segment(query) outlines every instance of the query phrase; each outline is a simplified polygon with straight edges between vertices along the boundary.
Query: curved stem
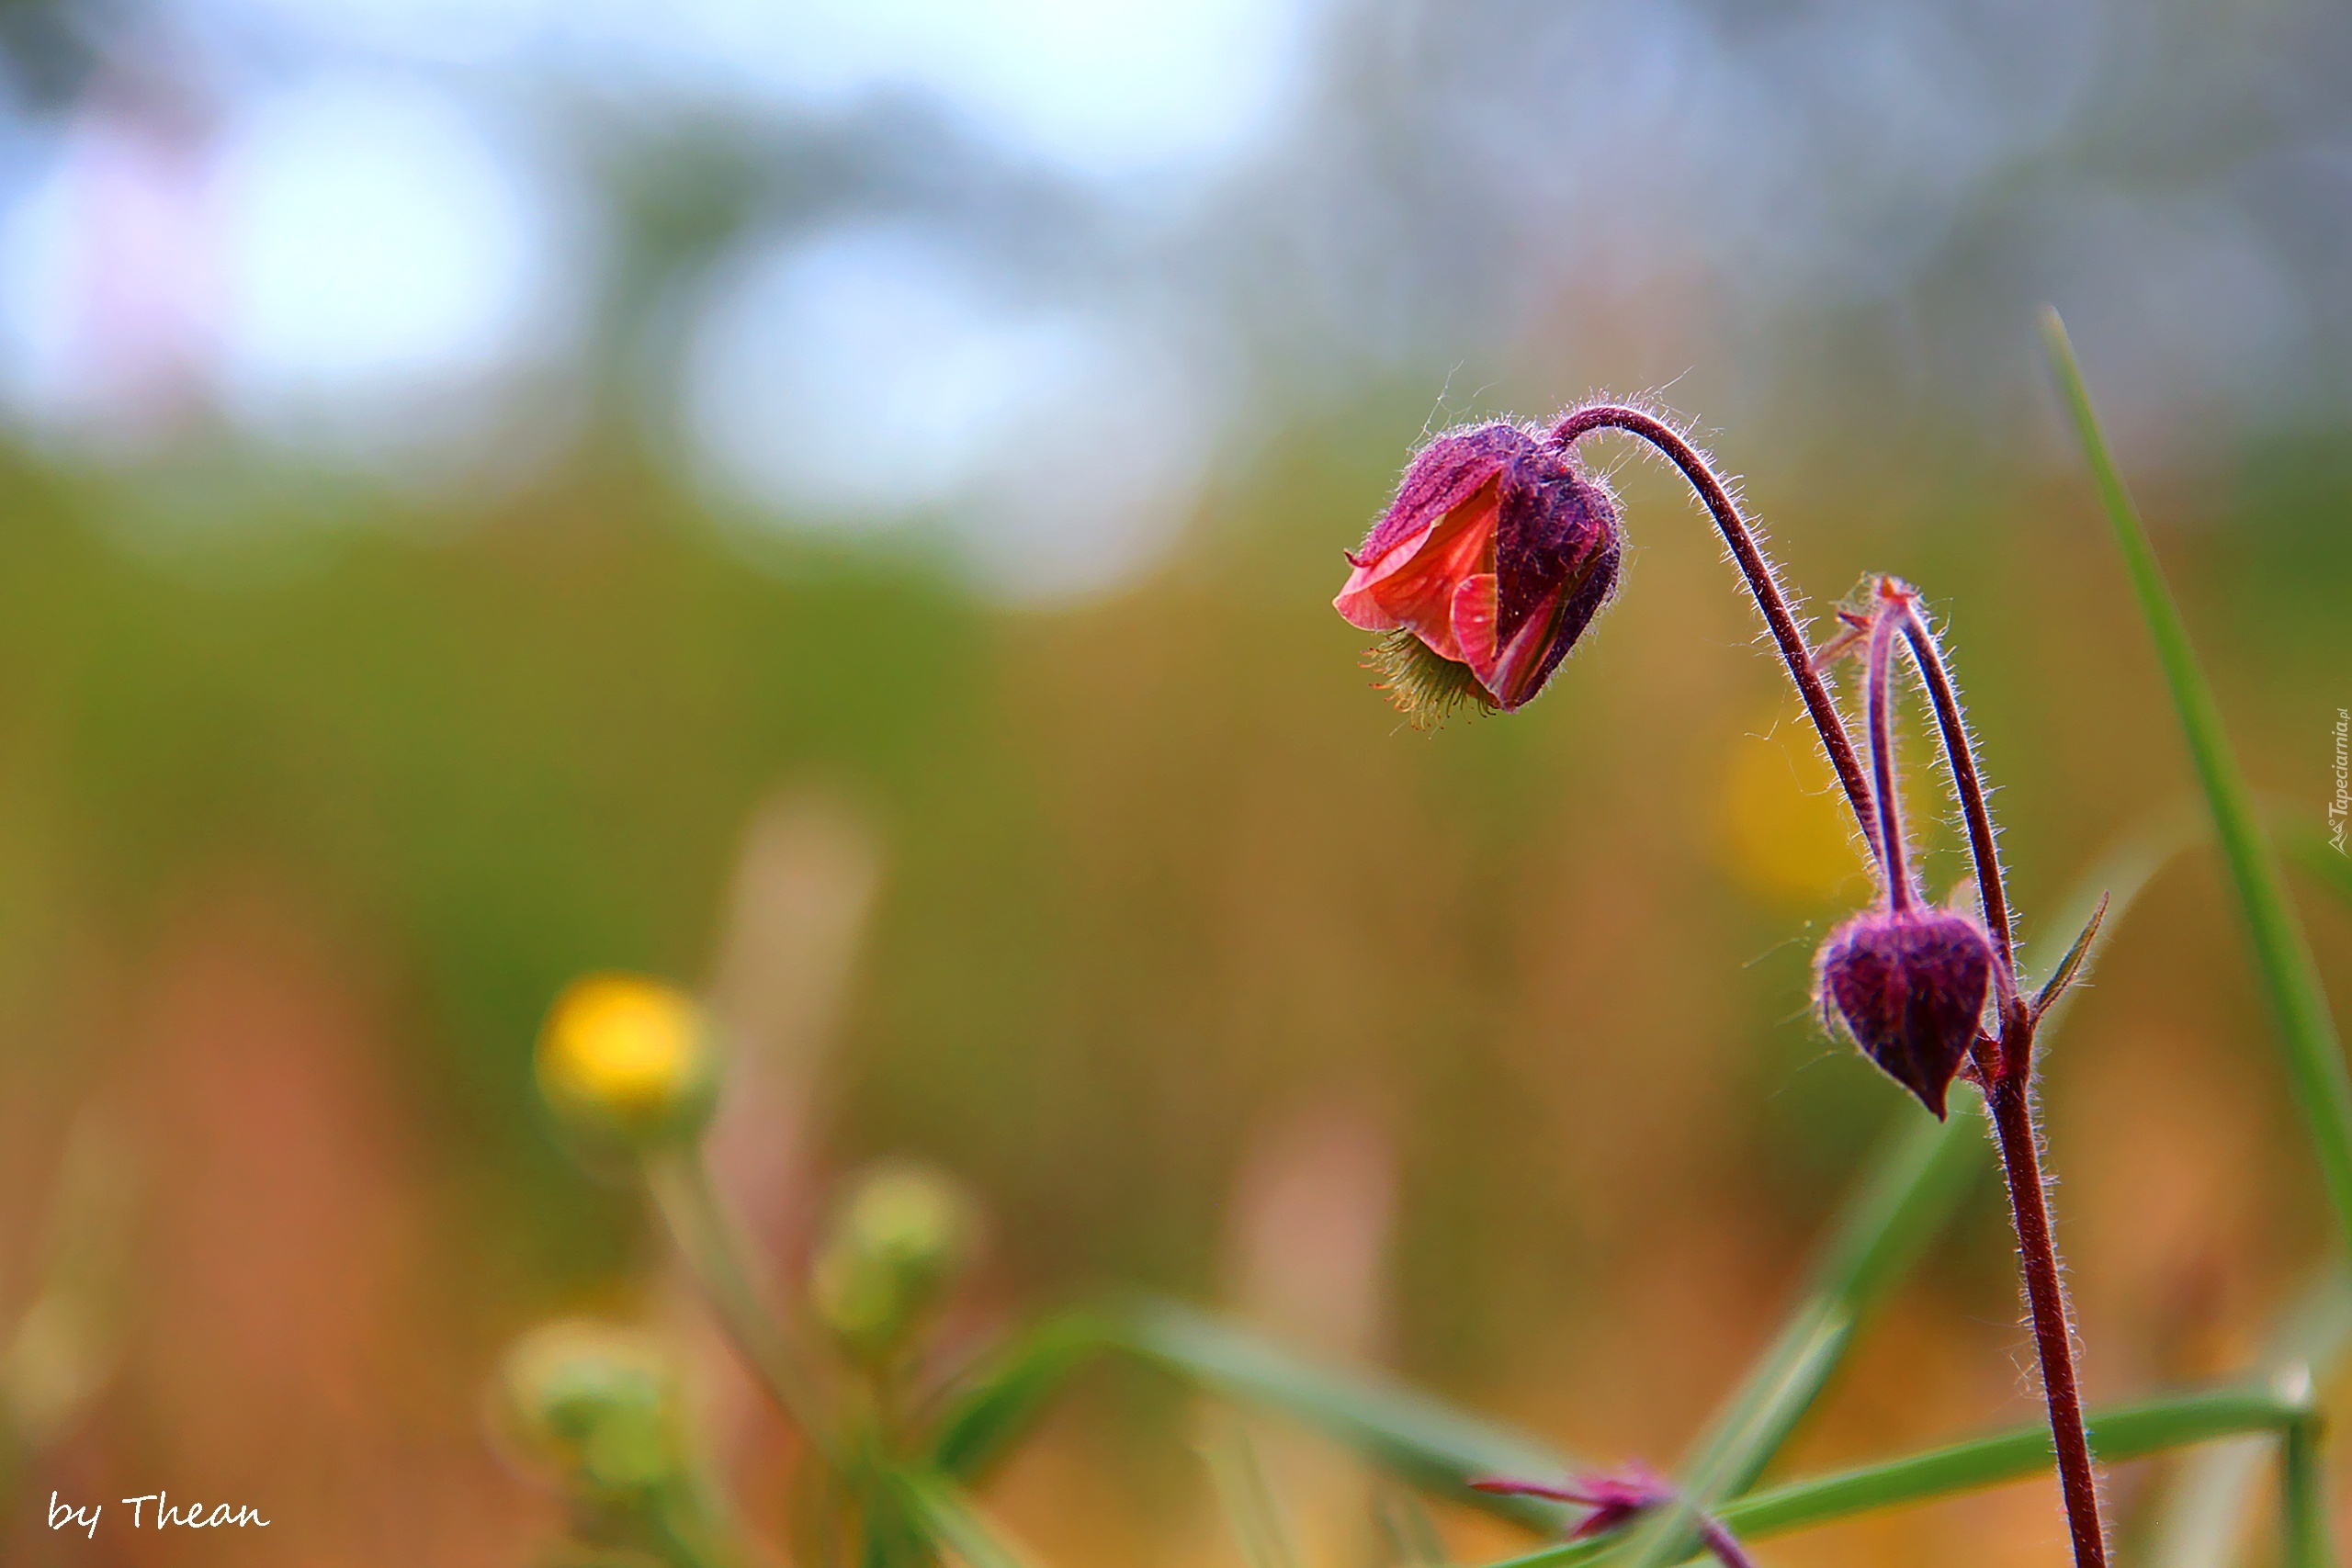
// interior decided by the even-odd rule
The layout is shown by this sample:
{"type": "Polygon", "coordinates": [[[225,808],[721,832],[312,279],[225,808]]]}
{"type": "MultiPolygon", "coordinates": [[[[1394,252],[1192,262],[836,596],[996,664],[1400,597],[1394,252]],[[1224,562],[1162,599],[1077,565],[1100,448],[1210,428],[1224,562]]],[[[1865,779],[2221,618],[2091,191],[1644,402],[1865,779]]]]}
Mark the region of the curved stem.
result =
{"type": "Polygon", "coordinates": [[[1753,594],[1826,751],[1865,839],[1875,854],[1881,844],[1871,802],[1871,791],[1847,728],[1813,660],[1812,653],[1770,563],[1723,484],[1699,452],[1675,430],[1654,416],[1627,406],[1602,404],[1572,411],[1553,429],[1553,440],[1564,449],[1589,434],[1612,428],[1645,440],[1673,462],[1693,487],[1713,518],[1753,594]]]}
{"type": "MultiPolygon", "coordinates": [[[[2011,919],[1985,795],[1971,740],[1945,661],[1915,597],[1905,602],[1901,611],[1906,639],[1931,701],[1967,829],[1983,916],[1996,949],[1995,975],[1999,987],[2004,1043],[2007,1043],[2018,1001],[2011,919]]],[[[2009,1064],[2020,1073],[2030,1065],[2030,1061],[2009,1064]]]]}
{"type": "Polygon", "coordinates": [[[1882,863],[1884,871],[1890,910],[1899,913],[1910,910],[1914,897],[1905,857],[1895,775],[1891,716],[1891,670],[1893,645],[1898,618],[1890,598],[1877,615],[1871,640],[1866,691],[1866,712],[1879,829],[1882,863]]]}

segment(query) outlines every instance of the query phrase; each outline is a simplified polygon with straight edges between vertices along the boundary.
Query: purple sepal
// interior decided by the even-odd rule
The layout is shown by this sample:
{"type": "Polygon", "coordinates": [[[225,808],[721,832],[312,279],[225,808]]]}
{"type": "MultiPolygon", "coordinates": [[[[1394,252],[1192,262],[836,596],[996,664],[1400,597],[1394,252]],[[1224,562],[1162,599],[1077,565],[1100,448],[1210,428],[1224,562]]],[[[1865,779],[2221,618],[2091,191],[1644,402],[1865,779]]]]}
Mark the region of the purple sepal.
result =
{"type": "Polygon", "coordinates": [[[1515,426],[1498,423],[1447,434],[1435,438],[1413,458],[1388,509],[1375,524],[1358,550],[1347,556],[1351,565],[1362,566],[1376,561],[1396,545],[1430,527],[1503,471],[1513,459],[1535,449],[1535,439],[1515,426]]]}

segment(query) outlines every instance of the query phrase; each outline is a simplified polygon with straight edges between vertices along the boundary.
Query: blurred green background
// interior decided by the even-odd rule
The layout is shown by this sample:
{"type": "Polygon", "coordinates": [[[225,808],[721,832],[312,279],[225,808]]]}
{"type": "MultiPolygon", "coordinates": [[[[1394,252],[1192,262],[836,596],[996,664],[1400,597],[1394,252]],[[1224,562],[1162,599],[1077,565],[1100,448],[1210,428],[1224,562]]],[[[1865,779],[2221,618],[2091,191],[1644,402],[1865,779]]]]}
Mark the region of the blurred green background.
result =
{"type": "MultiPolygon", "coordinates": [[[[616,965],[707,986],[765,1075],[736,1112],[726,1168],[790,1279],[811,1207],[864,1158],[914,1154],[967,1180],[991,1217],[962,1334],[1123,1280],[1237,1307],[1309,1346],[1374,1359],[1594,1456],[1668,1461],[1767,1334],[1814,1234],[1872,1139],[1917,1110],[1813,1020],[1812,948],[1869,890],[1794,708],[1702,515],[1656,466],[1607,444],[1633,542],[1622,599],[1531,710],[1416,735],[1374,694],[1329,595],[1419,437],[1458,419],[1645,390],[1695,422],[1818,609],[1872,570],[1915,580],[1944,619],[1992,778],[2031,957],[2064,946],[2055,908],[2109,842],[2185,799],[2189,778],[2155,669],[2032,357],[2032,309],[2065,310],[2253,775],[2294,831],[2324,830],[2338,710],[2352,703],[2352,18],[2324,5],[1537,6],[1313,0],[1264,7],[443,6],[425,0],[11,0],[0,130],[0,1304],[18,1314],[71,1275],[74,1327],[7,1353],[74,1373],[18,1477],[12,1563],[526,1562],[552,1514],[484,1438],[480,1387],[512,1335],[559,1311],[679,1318],[640,1213],[563,1157],[530,1089],[538,1018],[571,976],[616,965]],[[162,1488],[269,1512],[266,1538],[52,1533],[41,1506],[162,1488]]],[[[2124,919],[2050,1067],[2048,1124],[2093,1396],[2104,1400],[2242,1365],[2329,1235],[2216,867],[2191,852],[2124,919]]],[[[1796,1462],[1843,1461],[2031,1412],[2005,1229],[1989,1184],[1842,1376],[1796,1462]]],[[[1223,1562],[1181,1405],[1148,1379],[1089,1382],[992,1496],[1054,1561],[1223,1562]]],[[[1774,1563],[2052,1562],[2062,1535],[2052,1491],[2026,1487],[1774,1545],[1774,1563]]],[[[755,1521],[773,1513],[773,1435],[717,1393],[714,1416],[755,1521]]],[[[2352,910],[2300,883],[2324,975],[2346,996],[2352,910]]],[[[1911,799],[1939,815],[1917,747],[1911,799]]]]}

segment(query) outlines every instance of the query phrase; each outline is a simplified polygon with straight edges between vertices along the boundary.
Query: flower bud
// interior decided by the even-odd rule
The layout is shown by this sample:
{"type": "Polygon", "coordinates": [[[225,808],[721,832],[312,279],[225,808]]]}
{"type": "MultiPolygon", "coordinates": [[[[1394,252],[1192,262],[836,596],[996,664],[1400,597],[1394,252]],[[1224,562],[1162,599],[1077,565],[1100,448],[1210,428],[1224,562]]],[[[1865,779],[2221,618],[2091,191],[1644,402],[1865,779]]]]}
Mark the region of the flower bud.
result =
{"type": "Polygon", "coordinates": [[[1946,1113],[1946,1095],[1977,1033],[1994,963],[1990,941],[1974,919],[1948,910],[1913,908],[1900,911],[1875,910],[1849,921],[1834,931],[1819,953],[1817,994],[1826,1011],[1832,1010],[1872,1062],[1910,1090],[1940,1120],[1946,1113]]]}
{"type": "Polygon", "coordinates": [[[907,1162],[888,1162],[861,1174],[835,1211],[814,1259],[809,1285],[818,1314],[845,1348],[868,1362],[885,1359],[906,1342],[978,1250],[978,1218],[973,1204],[958,1183],[928,1168],[907,1162]]]}
{"type": "Polygon", "coordinates": [[[1462,700],[1511,712],[1535,696],[1614,590],[1622,551],[1622,533],[1613,503],[1602,486],[1577,472],[1566,451],[1540,434],[1499,422],[1440,436],[1410,464],[1394,502],[1350,560],[1352,571],[1333,604],[1357,627],[1394,634],[1374,650],[1386,691],[1418,722],[1430,721],[1462,700]]]}
{"type": "Polygon", "coordinates": [[[539,1087],[549,1106],[568,1126],[595,1141],[639,1146],[692,1136],[700,1131],[714,1106],[718,1081],[711,1032],[702,1009],[686,994],[658,980],[605,973],[577,980],[559,997],[543,1027],[536,1059],[539,1087]]]}
{"type": "Polygon", "coordinates": [[[649,1494],[680,1472],[684,1465],[675,1368],[658,1340],[638,1330],[585,1322],[563,1321],[543,1325],[522,1337],[503,1359],[497,1391],[496,1422],[519,1450],[582,1496],[624,1501],[649,1494]]]}

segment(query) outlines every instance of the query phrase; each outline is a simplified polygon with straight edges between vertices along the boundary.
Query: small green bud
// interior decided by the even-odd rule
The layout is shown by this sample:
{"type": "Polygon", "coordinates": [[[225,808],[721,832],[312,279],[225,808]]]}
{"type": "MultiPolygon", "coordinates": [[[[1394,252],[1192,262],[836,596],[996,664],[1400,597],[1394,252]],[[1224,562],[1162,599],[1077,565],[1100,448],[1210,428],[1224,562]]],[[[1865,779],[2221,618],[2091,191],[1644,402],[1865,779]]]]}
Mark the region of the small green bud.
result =
{"type": "Polygon", "coordinates": [[[658,1340],[641,1331],[581,1321],[560,1321],[537,1327],[517,1342],[503,1360],[499,1388],[502,1423],[526,1455],[560,1478],[570,1491],[614,1502],[644,1496],[675,1477],[683,1468],[677,1376],[669,1356],[658,1340]]]}
{"type": "Polygon", "coordinates": [[[543,1027],[537,1054],[537,1078],[546,1101],[568,1127],[596,1143],[644,1146],[698,1135],[715,1106],[718,1085],[716,1053],[707,1019],[692,997],[662,982],[632,976],[601,973],[577,980],[558,998],[543,1027]]]}
{"type": "Polygon", "coordinates": [[[909,1162],[892,1161],[871,1168],[859,1175],[835,1210],[814,1259],[809,1288],[819,1317],[850,1353],[867,1361],[884,1360],[902,1347],[944,1295],[977,1251],[979,1224],[976,1207],[958,1183],[933,1169],[909,1162]]]}

